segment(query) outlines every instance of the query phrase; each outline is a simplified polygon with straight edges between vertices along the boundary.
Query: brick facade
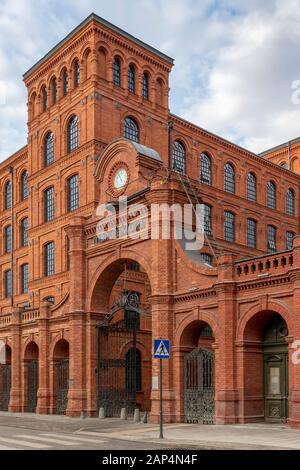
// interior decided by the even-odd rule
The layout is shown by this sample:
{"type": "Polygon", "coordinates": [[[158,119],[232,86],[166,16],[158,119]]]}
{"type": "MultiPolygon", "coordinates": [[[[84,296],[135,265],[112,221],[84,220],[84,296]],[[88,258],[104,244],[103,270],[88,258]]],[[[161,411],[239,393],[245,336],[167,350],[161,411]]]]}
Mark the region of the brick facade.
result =
{"type": "MultiPolygon", "coordinates": [[[[300,259],[299,216],[299,175],[278,165],[279,161],[255,155],[170,113],[168,105],[169,76],[173,63],[171,59],[96,16],[92,15],[23,76],[28,92],[28,145],[0,165],[1,236],[0,241],[0,339],[7,344],[8,360],[11,364],[10,411],[28,411],[29,362],[38,361],[37,413],[55,413],[57,409],[57,361],[69,358],[67,415],[78,416],[83,412],[91,416],[97,416],[97,325],[110,311],[124,284],[124,268],[126,264],[126,288],[141,294],[141,310],[148,313],[137,339],[142,358],[142,386],[140,408],[151,412],[152,422],[158,421],[159,412],[158,392],[151,389],[151,376],[158,376],[158,362],[152,359],[151,338],[169,337],[172,345],[171,359],[164,362],[164,380],[165,416],[168,421],[184,421],[184,355],[200,346],[213,350],[215,358],[215,423],[223,424],[264,420],[263,359],[262,343],[264,328],[275,313],[281,315],[288,327],[287,346],[291,357],[293,340],[300,338],[300,320],[298,313],[300,259]],[[113,178],[118,168],[127,168],[128,179],[124,194],[129,197],[129,205],[140,202],[149,208],[154,204],[189,203],[186,191],[175,171],[170,171],[173,145],[177,140],[184,146],[186,173],[200,201],[211,207],[212,236],[210,243],[218,255],[211,266],[195,262],[172,235],[169,240],[139,239],[96,240],[97,206],[113,200],[120,194],[113,189],[113,178]],[[139,129],[139,145],[123,138],[125,117],[133,117],[139,129]],[[206,185],[200,178],[200,155],[204,152],[210,156],[212,167],[212,181],[206,185]],[[68,178],[78,174],[78,205],[71,212],[68,203],[68,178]],[[71,152],[68,143],[68,126],[73,116],[78,117],[78,144],[71,152]],[[224,236],[225,210],[235,215],[234,242],[226,241],[224,236]],[[45,190],[54,187],[54,218],[45,222],[45,190]],[[45,277],[45,246],[54,241],[54,273],[45,277]],[[224,167],[229,163],[235,171],[235,190],[231,193],[224,190],[224,167]],[[45,137],[53,132],[54,162],[45,167],[45,137]],[[256,247],[250,247],[247,241],[247,219],[257,222],[256,247]],[[5,251],[4,234],[13,217],[13,256],[5,251]],[[256,175],[257,193],[256,201],[250,200],[247,193],[247,175],[256,175]],[[268,226],[276,227],[276,253],[268,253],[267,238],[268,226]],[[13,264],[13,297],[5,295],[5,273],[13,264]],[[13,209],[5,209],[5,187],[10,178],[13,182],[13,209]],[[276,208],[268,208],[267,187],[270,181],[276,186],[276,208]],[[21,247],[21,222],[27,216],[29,221],[28,244],[21,247]],[[21,266],[29,264],[28,292],[22,293],[21,266]],[[128,66],[135,69],[135,93],[128,91],[128,66]],[[120,62],[120,87],[114,83],[114,61],[117,56],[120,62]],[[294,196],[293,213],[286,213],[286,195],[290,189],[294,196]],[[28,197],[22,198],[22,176],[28,170],[28,197]],[[209,324],[214,339],[201,339],[201,332],[209,324]],[[143,97],[143,73],[148,76],[148,97],[143,97]],[[295,235],[293,248],[286,245],[287,231],[295,235]],[[76,65],[79,64],[80,80],[76,81],[76,65]],[[68,73],[68,90],[64,81],[64,72],[68,73]],[[138,263],[139,270],[130,269],[138,263]]],[[[290,356],[289,367],[289,424],[300,428],[300,376],[290,356]]],[[[201,252],[212,254],[207,242],[201,252]]]]}

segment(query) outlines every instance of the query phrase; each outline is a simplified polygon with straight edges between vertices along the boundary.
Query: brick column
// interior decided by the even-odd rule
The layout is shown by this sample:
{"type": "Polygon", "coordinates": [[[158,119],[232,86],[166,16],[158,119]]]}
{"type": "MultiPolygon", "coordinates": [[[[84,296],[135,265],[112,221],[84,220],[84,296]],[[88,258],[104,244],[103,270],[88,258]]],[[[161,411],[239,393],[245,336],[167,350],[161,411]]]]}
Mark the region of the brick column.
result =
{"type": "Polygon", "coordinates": [[[50,407],[50,379],[49,375],[50,367],[50,359],[49,354],[50,340],[49,321],[50,305],[46,303],[40,307],[40,316],[38,321],[39,339],[39,385],[37,397],[37,404],[36,413],[41,414],[48,414],[50,407]]]}
{"type": "Polygon", "coordinates": [[[69,256],[70,254],[70,272],[74,274],[70,279],[70,310],[69,314],[70,322],[70,366],[68,402],[67,413],[68,416],[80,416],[81,412],[86,411],[86,401],[87,397],[86,384],[86,373],[90,365],[86,363],[86,315],[85,311],[86,281],[85,237],[84,232],[84,225],[85,221],[84,217],[77,216],[73,218],[66,230],[70,244],[69,256]]]}
{"type": "Polygon", "coordinates": [[[22,309],[15,307],[12,312],[11,331],[12,338],[11,343],[11,388],[10,393],[9,412],[18,412],[22,411],[21,371],[22,354],[21,345],[21,317],[22,309]]]}
{"type": "Polygon", "coordinates": [[[216,363],[215,378],[216,394],[215,392],[216,410],[215,419],[217,424],[233,424],[237,422],[237,409],[238,395],[236,385],[236,368],[235,345],[236,319],[237,314],[236,309],[236,288],[234,280],[234,256],[230,254],[226,254],[219,258],[218,276],[218,281],[215,287],[218,295],[218,311],[220,322],[220,326],[219,349],[216,363]]]}
{"type": "Polygon", "coordinates": [[[300,365],[298,362],[300,355],[293,354],[297,351],[293,347],[293,342],[300,340],[300,237],[299,235],[294,238],[293,261],[293,266],[290,275],[293,285],[293,331],[288,331],[291,338],[289,342],[289,415],[288,422],[291,428],[300,428],[300,365]]]}

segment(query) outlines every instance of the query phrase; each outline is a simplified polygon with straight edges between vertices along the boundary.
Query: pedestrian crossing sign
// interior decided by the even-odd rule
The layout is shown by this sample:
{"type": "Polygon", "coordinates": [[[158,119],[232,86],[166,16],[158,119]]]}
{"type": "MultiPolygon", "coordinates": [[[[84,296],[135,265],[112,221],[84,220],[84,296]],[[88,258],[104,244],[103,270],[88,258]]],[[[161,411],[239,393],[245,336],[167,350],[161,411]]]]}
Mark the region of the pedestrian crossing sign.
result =
{"type": "Polygon", "coordinates": [[[169,359],[170,357],[170,342],[169,340],[161,339],[154,339],[154,358],[165,359],[169,359]]]}

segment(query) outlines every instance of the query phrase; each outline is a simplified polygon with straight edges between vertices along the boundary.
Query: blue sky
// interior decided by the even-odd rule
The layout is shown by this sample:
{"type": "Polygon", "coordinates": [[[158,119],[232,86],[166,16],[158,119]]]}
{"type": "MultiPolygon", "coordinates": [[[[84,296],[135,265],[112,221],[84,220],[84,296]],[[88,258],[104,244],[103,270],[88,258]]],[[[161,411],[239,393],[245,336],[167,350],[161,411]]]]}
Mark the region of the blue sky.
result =
{"type": "Polygon", "coordinates": [[[63,0],[0,0],[0,162],[26,143],[26,92],[21,75],[87,16],[94,12],[146,42],[175,58],[175,65],[171,75],[170,107],[172,112],[255,152],[261,151],[300,135],[300,106],[292,103],[292,82],[300,79],[300,0],[160,0],[63,0]]]}

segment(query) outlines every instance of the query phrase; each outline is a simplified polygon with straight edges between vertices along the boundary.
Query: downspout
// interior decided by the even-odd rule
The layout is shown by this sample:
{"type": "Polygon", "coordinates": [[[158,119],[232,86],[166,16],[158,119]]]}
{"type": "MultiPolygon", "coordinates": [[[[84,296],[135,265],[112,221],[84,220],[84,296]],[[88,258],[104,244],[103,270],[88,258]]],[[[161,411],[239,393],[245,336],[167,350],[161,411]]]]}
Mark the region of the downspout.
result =
{"type": "Polygon", "coordinates": [[[9,172],[11,176],[11,306],[13,309],[14,305],[14,181],[13,177],[14,173],[14,170],[12,166],[9,167],[9,172]]]}

